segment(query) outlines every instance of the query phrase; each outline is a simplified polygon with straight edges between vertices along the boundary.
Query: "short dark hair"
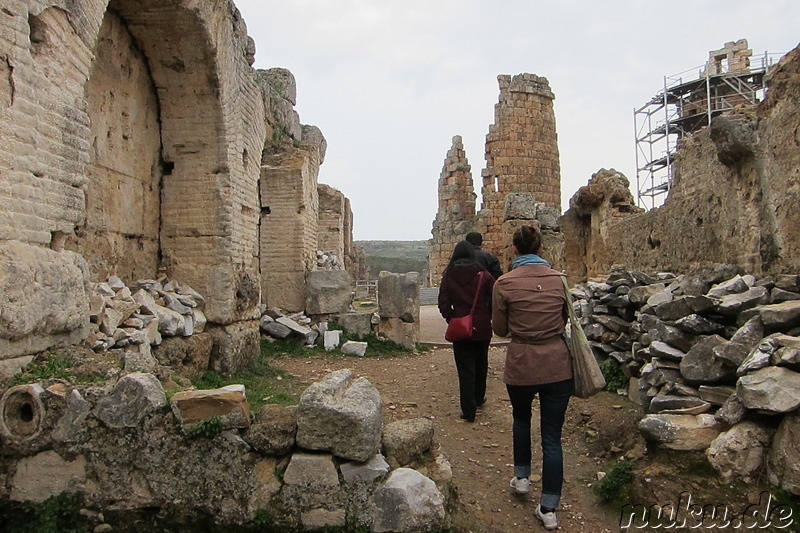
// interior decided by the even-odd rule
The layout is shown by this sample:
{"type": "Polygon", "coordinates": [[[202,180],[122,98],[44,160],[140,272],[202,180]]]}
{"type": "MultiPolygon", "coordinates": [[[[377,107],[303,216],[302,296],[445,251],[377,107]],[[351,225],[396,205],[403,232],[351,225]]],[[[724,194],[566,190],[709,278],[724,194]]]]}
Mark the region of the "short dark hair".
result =
{"type": "Polygon", "coordinates": [[[531,254],[535,254],[539,252],[542,244],[541,234],[538,227],[526,225],[517,229],[513,235],[512,241],[520,255],[531,254]]]}
{"type": "Polygon", "coordinates": [[[480,246],[483,240],[482,235],[478,232],[470,232],[465,236],[465,240],[469,242],[470,244],[480,246]]]}

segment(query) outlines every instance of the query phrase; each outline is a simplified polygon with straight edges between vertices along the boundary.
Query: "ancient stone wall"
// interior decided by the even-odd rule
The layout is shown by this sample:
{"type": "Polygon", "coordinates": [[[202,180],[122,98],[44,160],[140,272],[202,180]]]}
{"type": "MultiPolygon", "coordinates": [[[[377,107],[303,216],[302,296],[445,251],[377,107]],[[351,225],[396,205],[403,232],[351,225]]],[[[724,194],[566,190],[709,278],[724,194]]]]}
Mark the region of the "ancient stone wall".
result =
{"type": "Polygon", "coordinates": [[[341,192],[327,185],[317,184],[319,202],[318,243],[318,249],[333,252],[340,261],[344,261],[346,242],[346,230],[347,212],[346,199],[341,192]]]}
{"type": "Polygon", "coordinates": [[[113,274],[130,281],[151,277],[157,272],[161,210],[161,143],[158,99],[146,58],[121,18],[110,10],[105,15],[96,46],[96,55],[85,90],[89,120],[91,148],[86,173],[89,178],[85,189],[86,217],[67,238],[66,246],[87,258],[92,275],[102,280],[113,274]]]}
{"type": "Polygon", "coordinates": [[[500,91],[499,101],[495,106],[495,123],[491,126],[486,138],[486,168],[482,171],[481,208],[478,214],[481,231],[484,235],[484,248],[496,254],[500,253],[505,236],[503,228],[505,198],[512,193],[531,193],[535,200],[560,211],[560,170],[553,102],[554,96],[546,78],[530,74],[520,74],[515,76],[504,75],[498,76],[500,91]]]}
{"type": "MultiPolygon", "coordinates": [[[[49,7],[31,0],[13,0],[4,6],[0,27],[3,59],[0,63],[0,251],[0,307],[9,304],[21,279],[26,297],[0,318],[0,358],[21,356],[59,344],[80,342],[88,333],[89,283],[115,275],[127,283],[167,276],[193,287],[206,296],[205,309],[210,329],[239,324],[230,330],[248,330],[232,343],[241,344],[256,331],[262,297],[262,282],[287,289],[271,293],[270,304],[301,310],[305,295],[302,280],[318,248],[317,174],[324,157],[325,139],[316,127],[300,125],[293,75],[284,68],[257,73],[253,68],[255,46],[235,5],[229,0],[142,2],[135,0],[78,0],[49,7]]],[[[342,251],[350,233],[335,244],[342,251]]],[[[224,345],[214,347],[224,360],[224,345]]]]}
{"type": "Polygon", "coordinates": [[[573,203],[565,219],[582,219],[584,223],[564,225],[567,248],[591,252],[582,260],[576,252],[569,261],[569,272],[584,272],[589,277],[608,272],[613,264],[635,269],[668,270],[684,272],[691,268],[716,263],[735,264],[756,275],[797,271],[800,267],[800,217],[795,207],[800,199],[800,138],[797,133],[800,122],[800,49],[795,49],[784,57],[765,79],[768,88],[765,101],[757,106],[754,113],[739,111],[714,118],[711,126],[683,139],[675,164],[673,186],[664,205],[643,214],[624,217],[607,216],[598,210],[587,216],[579,214],[587,210],[573,203]]]}
{"type": "Polygon", "coordinates": [[[453,252],[455,245],[464,238],[467,233],[475,229],[476,221],[475,206],[476,196],[474,192],[471,171],[460,136],[453,136],[452,147],[448,150],[438,184],[439,208],[433,223],[432,238],[428,244],[429,284],[434,285],[438,284],[453,252]]]}
{"type": "Polygon", "coordinates": [[[3,454],[0,460],[0,509],[6,519],[19,509],[64,493],[81,495],[80,518],[77,509],[62,509],[59,518],[85,531],[152,531],[156,522],[163,531],[253,530],[296,531],[342,530],[395,531],[432,531],[446,529],[451,522],[445,511],[453,470],[435,441],[432,421],[420,418],[383,423],[380,393],[367,379],[353,376],[351,370],[340,370],[309,386],[294,406],[266,405],[254,414],[241,384],[218,389],[181,391],[168,396],[155,374],[134,371],[105,384],[73,385],[57,379],[3,389],[0,398],[0,436],[3,440],[3,454]],[[420,457],[426,458],[425,475],[413,468],[422,468],[420,457]]]}
{"type": "Polygon", "coordinates": [[[614,251],[607,246],[608,228],[629,216],[641,213],[643,210],[635,205],[635,201],[630,191],[630,184],[625,176],[613,169],[602,169],[593,175],[586,186],[580,188],[570,200],[570,208],[558,222],[568,244],[564,249],[562,260],[571,282],[584,280],[591,275],[595,275],[594,265],[614,260],[614,251]]]}
{"type": "Polygon", "coordinates": [[[264,303],[269,307],[280,307],[292,311],[303,310],[305,303],[305,273],[314,269],[317,248],[319,203],[316,183],[321,154],[318,147],[306,145],[273,154],[265,152],[262,163],[261,180],[262,215],[261,228],[261,279],[264,303]]]}
{"type": "Polygon", "coordinates": [[[521,225],[532,224],[542,228],[547,258],[557,266],[561,264],[563,241],[556,220],[560,212],[560,170],[552,92],[547,79],[531,74],[520,74],[515,76],[499,75],[500,99],[495,106],[495,120],[486,138],[486,168],[482,171],[481,208],[475,215],[475,196],[470,171],[460,137],[455,137],[439,181],[439,206],[429,242],[429,283],[437,286],[456,243],[463,239],[468,232],[478,231],[483,234],[483,248],[499,257],[503,270],[508,269],[513,257],[510,245],[513,232],[521,225]]]}

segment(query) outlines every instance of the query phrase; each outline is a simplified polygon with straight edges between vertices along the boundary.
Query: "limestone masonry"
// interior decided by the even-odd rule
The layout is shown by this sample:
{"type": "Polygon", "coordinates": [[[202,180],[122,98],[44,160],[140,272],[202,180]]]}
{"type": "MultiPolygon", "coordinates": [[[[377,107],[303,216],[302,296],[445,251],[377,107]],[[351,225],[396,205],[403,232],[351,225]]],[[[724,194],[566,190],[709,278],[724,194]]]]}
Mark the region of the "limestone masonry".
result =
{"type": "Polygon", "coordinates": [[[475,196],[470,169],[460,136],[454,137],[452,148],[448,151],[439,181],[439,208],[432,229],[433,238],[429,242],[429,284],[438,285],[454,247],[470,231],[480,231],[484,236],[483,249],[496,254],[505,270],[513,258],[510,249],[510,238],[516,228],[525,223],[542,225],[545,230],[545,242],[550,252],[561,249],[556,220],[560,213],[560,168],[552,93],[547,79],[531,74],[520,74],[515,76],[499,75],[500,99],[495,106],[495,121],[486,137],[486,168],[482,171],[481,208],[475,215],[475,196]]]}
{"type": "MultiPolygon", "coordinates": [[[[572,198],[568,210],[561,216],[558,200],[560,189],[558,153],[552,105],[553,96],[546,79],[534,75],[500,76],[500,100],[495,109],[495,122],[486,138],[486,168],[482,172],[482,206],[475,215],[471,172],[459,138],[455,137],[439,182],[439,206],[429,243],[429,284],[437,285],[455,244],[471,230],[484,233],[484,248],[496,254],[506,270],[512,257],[509,249],[511,233],[522,224],[537,224],[543,231],[545,257],[575,281],[604,275],[614,266],[636,269],[680,272],[717,263],[736,265],[755,275],[793,273],[800,269],[800,215],[797,209],[800,174],[799,125],[800,48],[795,48],[767,71],[764,81],[766,91],[765,100],[754,107],[737,106],[714,117],[710,125],[684,136],[672,166],[672,185],[664,205],[646,212],[636,206],[627,177],[612,168],[599,170],[572,198]]],[[[716,76],[722,59],[743,65],[751,53],[742,39],[710,53],[706,69],[716,76]]]]}
{"type": "Polygon", "coordinates": [[[0,14],[0,138],[0,361],[41,351],[53,346],[78,343],[98,327],[89,320],[89,285],[115,275],[127,283],[157,278],[177,280],[204,295],[209,330],[256,331],[264,304],[302,312],[306,298],[305,273],[317,269],[317,250],[332,250],[344,265],[358,272],[362,259],[352,240],[352,215],[349,202],[339,191],[316,183],[327,145],[318,128],[301,124],[297,112],[295,79],[287,69],[254,70],[255,46],[235,5],[229,0],[151,2],[82,0],[46,4],[31,0],[10,0],[0,14]]]}

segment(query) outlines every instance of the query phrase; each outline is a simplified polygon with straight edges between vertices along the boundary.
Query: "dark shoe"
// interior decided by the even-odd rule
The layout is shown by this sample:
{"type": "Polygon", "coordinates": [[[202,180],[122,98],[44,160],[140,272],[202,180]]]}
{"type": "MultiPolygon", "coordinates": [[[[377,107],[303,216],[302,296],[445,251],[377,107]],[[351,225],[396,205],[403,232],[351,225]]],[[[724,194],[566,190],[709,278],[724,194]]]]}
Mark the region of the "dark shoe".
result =
{"type": "Polygon", "coordinates": [[[462,413],[460,416],[460,418],[466,421],[471,423],[475,421],[475,416],[467,416],[462,413]]]}

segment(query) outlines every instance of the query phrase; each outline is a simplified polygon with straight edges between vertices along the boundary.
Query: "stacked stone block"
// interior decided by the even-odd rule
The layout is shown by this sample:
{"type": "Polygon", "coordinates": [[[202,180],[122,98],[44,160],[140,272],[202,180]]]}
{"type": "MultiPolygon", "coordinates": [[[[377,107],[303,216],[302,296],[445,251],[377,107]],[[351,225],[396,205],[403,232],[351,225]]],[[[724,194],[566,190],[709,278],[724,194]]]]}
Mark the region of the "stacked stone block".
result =
{"type": "Polygon", "coordinates": [[[317,184],[319,202],[318,245],[319,250],[331,251],[338,258],[342,259],[345,255],[346,228],[345,224],[347,219],[346,212],[346,199],[341,192],[327,185],[317,184]]]}
{"type": "Polygon", "coordinates": [[[315,269],[318,233],[318,210],[317,177],[319,166],[319,150],[300,147],[275,154],[265,154],[262,166],[261,193],[262,205],[261,236],[261,281],[264,301],[268,307],[281,307],[290,311],[304,310],[306,289],[305,280],[306,272],[315,269]]]}
{"type": "Polygon", "coordinates": [[[399,274],[383,271],[379,273],[377,289],[378,297],[378,313],[380,317],[379,333],[386,338],[409,348],[413,349],[419,340],[420,324],[419,302],[420,276],[417,272],[399,274]]]}
{"type": "Polygon", "coordinates": [[[495,121],[486,138],[486,167],[482,172],[482,205],[478,215],[484,239],[484,248],[497,254],[504,241],[504,200],[509,193],[531,193],[535,200],[560,211],[560,170],[553,104],[554,97],[546,78],[530,74],[520,74],[515,76],[499,75],[500,98],[495,107],[495,121]]]}
{"type": "MultiPolygon", "coordinates": [[[[208,296],[205,309],[211,328],[247,331],[239,340],[257,335],[262,283],[274,286],[280,307],[301,310],[305,301],[304,276],[312,267],[318,239],[317,171],[324,158],[325,141],[318,129],[299,123],[294,78],[287,69],[272,69],[264,74],[253,69],[255,46],[235,5],[229,0],[167,4],[118,0],[109,11],[107,1],[75,0],[67,10],[19,0],[4,4],[0,35],[4,56],[0,66],[0,251],[7,259],[0,274],[0,284],[9,286],[25,272],[25,302],[10,302],[12,291],[0,292],[0,308],[13,304],[14,313],[4,313],[0,331],[1,359],[84,339],[89,315],[81,316],[88,296],[83,283],[115,275],[127,282],[163,276],[179,279],[208,296]],[[68,286],[61,279],[84,281],[68,286]]],[[[344,242],[352,242],[352,216],[347,203],[337,248],[348,254],[344,242]]],[[[214,349],[225,360],[228,342],[219,339],[214,349]]]]}
{"type": "Polygon", "coordinates": [[[451,147],[447,153],[439,180],[438,187],[439,208],[431,232],[433,237],[429,242],[429,284],[438,285],[456,244],[463,239],[467,233],[473,230],[475,223],[475,196],[471,171],[464,149],[461,136],[454,136],[451,147]]]}

